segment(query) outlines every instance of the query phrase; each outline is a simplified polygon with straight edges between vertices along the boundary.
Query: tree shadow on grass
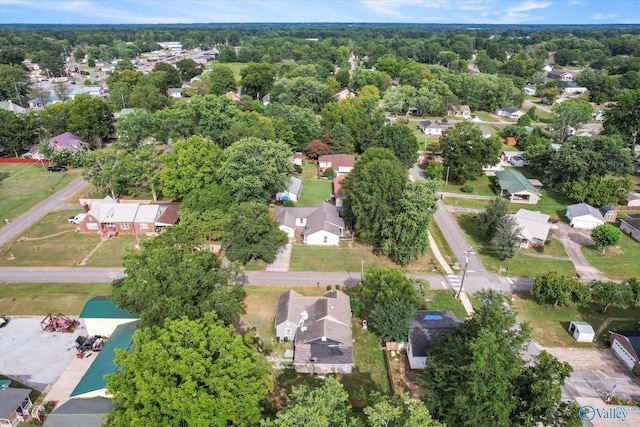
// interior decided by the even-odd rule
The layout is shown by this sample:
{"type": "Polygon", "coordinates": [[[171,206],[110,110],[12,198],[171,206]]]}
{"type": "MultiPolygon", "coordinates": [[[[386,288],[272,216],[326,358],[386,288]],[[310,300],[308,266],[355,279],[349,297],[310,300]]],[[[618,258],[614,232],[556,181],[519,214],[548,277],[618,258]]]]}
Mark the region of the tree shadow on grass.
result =
{"type": "Polygon", "coordinates": [[[1,185],[4,180],[9,178],[10,174],[6,172],[0,172],[0,183],[1,185]]]}

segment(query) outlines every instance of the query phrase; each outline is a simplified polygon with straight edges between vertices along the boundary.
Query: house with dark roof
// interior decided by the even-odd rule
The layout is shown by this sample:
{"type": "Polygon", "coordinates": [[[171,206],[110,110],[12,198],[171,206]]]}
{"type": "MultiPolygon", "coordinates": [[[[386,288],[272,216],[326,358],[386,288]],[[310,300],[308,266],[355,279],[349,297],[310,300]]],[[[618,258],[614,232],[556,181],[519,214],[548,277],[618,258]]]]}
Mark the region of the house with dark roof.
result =
{"type": "Polygon", "coordinates": [[[75,152],[80,151],[82,147],[82,143],[81,138],[70,132],[65,132],[65,133],[52,137],[50,141],[52,146],[55,151],[62,149],[66,149],[70,151],[75,152]]]}
{"type": "Polygon", "coordinates": [[[622,360],[624,364],[632,370],[635,374],[640,376],[640,331],[609,331],[611,347],[615,354],[622,360]]]}
{"type": "Polygon", "coordinates": [[[604,217],[602,215],[599,210],[585,203],[577,203],[579,204],[574,204],[567,207],[566,216],[570,221],[570,225],[575,228],[588,229],[592,229],[605,223],[604,217]]]}
{"type": "Polygon", "coordinates": [[[106,390],[107,381],[105,376],[116,371],[115,358],[117,348],[128,352],[133,342],[133,336],[137,328],[139,320],[133,320],[129,322],[121,324],[117,326],[80,381],[71,393],[69,397],[77,398],[109,397],[106,390]]]}
{"type": "Polygon", "coordinates": [[[535,186],[520,173],[511,169],[506,169],[496,173],[497,184],[501,189],[501,196],[506,198],[511,202],[518,203],[537,204],[541,196],[539,189],[535,186]]]}
{"type": "Polygon", "coordinates": [[[345,175],[349,173],[353,170],[355,162],[354,156],[350,154],[335,154],[331,155],[325,155],[319,156],[318,161],[319,170],[318,175],[324,175],[325,171],[330,168],[335,172],[337,176],[345,175]]]}
{"type": "Polygon", "coordinates": [[[87,331],[90,336],[96,335],[105,336],[110,336],[119,325],[131,322],[139,319],[139,316],[124,309],[119,309],[107,296],[96,296],[86,302],[79,316],[83,322],[87,331]]]}
{"type": "Polygon", "coordinates": [[[554,80],[571,81],[573,80],[573,74],[567,71],[563,70],[556,69],[552,69],[547,73],[547,77],[550,79],[554,80]]]}
{"type": "Polygon", "coordinates": [[[340,238],[345,235],[345,225],[344,221],[340,216],[336,206],[327,202],[321,202],[309,207],[277,207],[275,213],[275,218],[280,224],[279,228],[285,232],[290,238],[301,237],[304,244],[315,245],[338,246],[340,238]]]}
{"type": "Polygon", "coordinates": [[[294,367],[297,372],[312,373],[351,373],[354,361],[350,300],[348,296],[340,291],[333,291],[322,297],[306,297],[294,291],[290,290],[279,296],[276,312],[275,324],[277,340],[294,341],[294,367]]]}
{"type": "Polygon", "coordinates": [[[621,219],[620,229],[623,233],[627,234],[635,240],[640,241],[640,214],[632,214],[627,216],[627,218],[621,219]]]}
{"type": "Polygon", "coordinates": [[[277,192],[275,197],[276,201],[290,201],[297,202],[301,196],[302,190],[302,180],[295,177],[291,177],[289,181],[288,186],[286,190],[281,192],[277,192]]]}
{"type": "Polygon", "coordinates": [[[31,391],[30,389],[22,388],[15,388],[9,387],[11,380],[0,380],[0,426],[15,426],[26,419],[23,418],[27,416],[32,405],[29,395],[31,391]]]}
{"type": "Polygon", "coordinates": [[[111,399],[99,397],[95,398],[71,399],[60,406],[47,416],[46,423],[46,427],[100,427],[105,423],[107,415],[112,412],[115,406],[111,399]]]}
{"type": "Polygon", "coordinates": [[[465,319],[455,317],[451,311],[430,311],[418,310],[416,315],[410,322],[410,329],[408,339],[407,353],[409,364],[411,369],[423,369],[426,364],[428,351],[443,335],[453,330],[465,321],[465,319]]]}
{"type": "Polygon", "coordinates": [[[420,121],[419,126],[423,133],[427,135],[437,136],[441,136],[443,132],[453,126],[452,123],[427,120],[423,120],[425,121],[420,121]]]}

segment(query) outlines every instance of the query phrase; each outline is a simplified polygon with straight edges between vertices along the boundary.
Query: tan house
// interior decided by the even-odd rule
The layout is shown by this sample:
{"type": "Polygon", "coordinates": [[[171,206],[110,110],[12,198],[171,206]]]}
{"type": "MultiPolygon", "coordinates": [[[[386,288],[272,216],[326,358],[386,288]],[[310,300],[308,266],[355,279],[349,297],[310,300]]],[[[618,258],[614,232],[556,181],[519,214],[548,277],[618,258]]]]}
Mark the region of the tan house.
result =
{"type": "Polygon", "coordinates": [[[276,335],[278,341],[294,341],[294,367],[297,372],[326,374],[327,373],[351,373],[354,363],[350,300],[348,296],[340,291],[333,291],[322,297],[305,297],[291,289],[280,296],[278,302],[275,321],[276,335]]]}
{"type": "Polygon", "coordinates": [[[468,118],[471,116],[471,111],[469,106],[467,105],[463,105],[459,106],[454,106],[446,112],[448,116],[452,116],[468,118]]]}
{"type": "Polygon", "coordinates": [[[496,179],[501,191],[500,195],[506,198],[511,202],[518,203],[537,204],[541,196],[540,190],[525,177],[520,173],[511,169],[506,169],[496,173],[496,179]]]}
{"type": "Polygon", "coordinates": [[[632,370],[635,374],[640,376],[640,331],[610,331],[610,339],[611,347],[614,352],[623,362],[626,366],[632,370]]]}

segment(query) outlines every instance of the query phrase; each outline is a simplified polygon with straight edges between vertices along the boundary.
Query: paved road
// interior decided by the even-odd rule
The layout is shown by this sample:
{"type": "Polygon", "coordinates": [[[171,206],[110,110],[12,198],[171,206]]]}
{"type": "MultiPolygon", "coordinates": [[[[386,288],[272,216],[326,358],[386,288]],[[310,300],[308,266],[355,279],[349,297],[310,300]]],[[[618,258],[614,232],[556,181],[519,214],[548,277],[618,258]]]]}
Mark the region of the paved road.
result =
{"type": "Polygon", "coordinates": [[[12,239],[17,236],[44,216],[64,203],[64,201],[80,190],[88,184],[84,179],[78,178],[62,189],[38,204],[3,227],[0,231],[0,248],[12,239]]]}

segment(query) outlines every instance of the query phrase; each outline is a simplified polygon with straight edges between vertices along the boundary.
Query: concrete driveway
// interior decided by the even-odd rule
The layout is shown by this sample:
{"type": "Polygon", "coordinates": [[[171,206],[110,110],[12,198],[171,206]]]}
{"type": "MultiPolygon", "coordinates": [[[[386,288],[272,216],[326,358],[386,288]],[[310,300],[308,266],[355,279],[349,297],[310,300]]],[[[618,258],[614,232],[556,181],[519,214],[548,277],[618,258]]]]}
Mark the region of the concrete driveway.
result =
{"type": "Polygon", "coordinates": [[[78,335],[87,335],[85,328],[81,325],[74,333],[50,333],[42,330],[40,323],[44,316],[36,317],[12,317],[8,325],[0,330],[0,373],[16,379],[36,389],[42,391],[58,380],[76,354],[75,340],[78,335]]]}
{"type": "Polygon", "coordinates": [[[594,244],[593,240],[590,237],[590,232],[587,230],[582,230],[573,228],[567,224],[563,223],[558,223],[556,228],[552,230],[552,233],[563,245],[567,254],[573,263],[577,273],[581,280],[587,282],[594,280],[608,281],[606,276],[588,262],[582,253],[581,248],[585,246],[590,246],[594,244]]]}

